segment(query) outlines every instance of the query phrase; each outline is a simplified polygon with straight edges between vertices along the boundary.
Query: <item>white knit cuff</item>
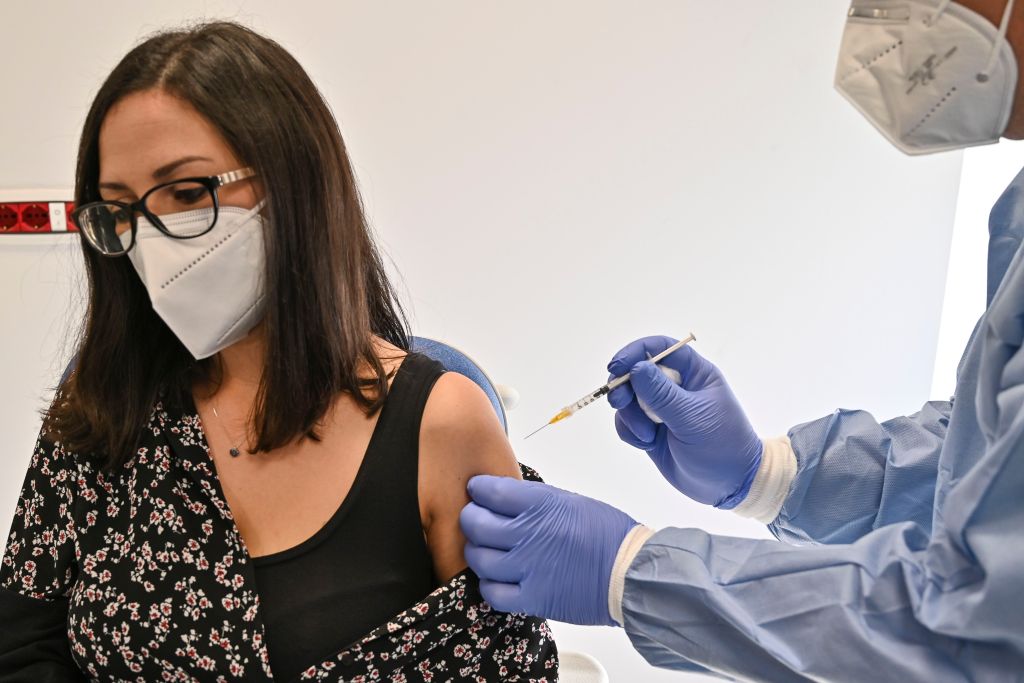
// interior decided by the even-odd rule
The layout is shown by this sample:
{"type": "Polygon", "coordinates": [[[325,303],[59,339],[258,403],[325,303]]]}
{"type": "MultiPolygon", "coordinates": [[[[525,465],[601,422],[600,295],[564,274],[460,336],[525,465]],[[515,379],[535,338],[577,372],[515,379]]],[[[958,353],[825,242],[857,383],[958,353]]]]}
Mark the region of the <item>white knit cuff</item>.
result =
{"type": "Polygon", "coordinates": [[[633,560],[644,544],[654,535],[655,531],[638,523],[624,538],[617,553],[612,570],[609,584],[608,601],[609,612],[613,620],[620,626],[624,624],[622,605],[624,590],[625,577],[633,560]]]}
{"type": "Polygon", "coordinates": [[[791,484],[797,473],[797,462],[795,453],[788,437],[782,437],[765,440],[762,459],[753,483],[746,498],[732,511],[741,516],[751,518],[765,524],[772,522],[778,515],[786,499],[791,484]]]}

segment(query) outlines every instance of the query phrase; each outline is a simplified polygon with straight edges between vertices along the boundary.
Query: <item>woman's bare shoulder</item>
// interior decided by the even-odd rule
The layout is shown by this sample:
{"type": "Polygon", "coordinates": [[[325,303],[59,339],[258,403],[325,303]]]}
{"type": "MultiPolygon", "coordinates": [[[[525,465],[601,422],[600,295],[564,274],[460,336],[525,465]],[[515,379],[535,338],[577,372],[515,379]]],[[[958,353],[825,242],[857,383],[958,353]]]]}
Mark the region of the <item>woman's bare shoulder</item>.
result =
{"type": "Polygon", "coordinates": [[[427,464],[448,472],[472,475],[485,473],[516,476],[519,471],[514,454],[492,405],[482,389],[471,380],[458,373],[448,372],[439,378],[430,395],[423,413],[421,428],[421,458],[436,458],[436,462],[428,460],[427,464]]]}

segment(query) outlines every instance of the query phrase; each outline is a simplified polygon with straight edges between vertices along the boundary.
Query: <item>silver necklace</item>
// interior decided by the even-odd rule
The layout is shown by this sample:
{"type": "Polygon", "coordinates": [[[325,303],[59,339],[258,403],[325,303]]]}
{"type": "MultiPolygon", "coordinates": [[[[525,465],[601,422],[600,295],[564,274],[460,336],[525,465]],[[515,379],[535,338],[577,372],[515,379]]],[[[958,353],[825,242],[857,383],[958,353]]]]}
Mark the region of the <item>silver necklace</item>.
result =
{"type": "Polygon", "coordinates": [[[232,439],[223,421],[220,417],[215,402],[212,402],[211,405],[213,412],[223,433],[227,437],[229,444],[234,443],[234,444],[229,450],[230,455],[235,459],[241,455],[240,444],[232,439]]]}

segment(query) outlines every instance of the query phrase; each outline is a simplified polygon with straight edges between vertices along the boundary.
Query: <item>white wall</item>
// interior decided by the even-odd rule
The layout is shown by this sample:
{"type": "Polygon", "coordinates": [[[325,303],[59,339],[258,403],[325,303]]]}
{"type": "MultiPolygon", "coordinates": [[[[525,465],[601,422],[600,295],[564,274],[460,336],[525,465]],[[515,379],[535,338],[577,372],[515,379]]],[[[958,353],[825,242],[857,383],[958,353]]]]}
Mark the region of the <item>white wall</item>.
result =
{"type": "MultiPolygon", "coordinates": [[[[417,333],[449,340],[473,354],[497,380],[517,386],[524,400],[512,416],[512,439],[520,457],[556,484],[603,498],[653,526],[696,525],[722,533],[765,536],[763,528],[685,501],[660,479],[644,455],[616,442],[610,410],[600,405],[524,443],[521,438],[563,404],[603,381],[605,363],[619,346],[640,335],[698,333],[700,349],[723,367],[761,433],[772,435],[841,406],[867,408],[885,416],[914,410],[929,398],[961,155],[910,159],[891,149],[830,87],[847,0],[744,2],[564,0],[560,2],[301,2],[181,0],[160,4],[109,0],[90,3],[3,3],[0,25],[45,27],[45,32],[7,31],[0,75],[0,188],[70,186],[76,139],[91,93],[136,37],[161,26],[200,16],[238,18],[273,36],[294,52],[324,90],[341,121],[379,237],[400,272],[417,333]]],[[[77,316],[77,261],[64,248],[0,236],[0,378],[0,517],[9,518],[38,424],[36,410],[63,361],[54,359],[66,324],[77,316]]],[[[647,669],[619,630],[557,626],[561,646],[599,655],[616,681],[697,680],[647,669]]]]}

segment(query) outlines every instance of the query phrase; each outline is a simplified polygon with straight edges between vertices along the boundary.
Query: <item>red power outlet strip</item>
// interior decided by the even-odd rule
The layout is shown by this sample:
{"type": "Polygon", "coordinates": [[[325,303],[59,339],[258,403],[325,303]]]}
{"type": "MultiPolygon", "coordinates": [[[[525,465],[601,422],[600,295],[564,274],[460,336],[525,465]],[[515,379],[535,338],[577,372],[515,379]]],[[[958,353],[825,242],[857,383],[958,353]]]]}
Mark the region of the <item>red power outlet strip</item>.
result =
{"type": "Polygon", "coordinates": [[[77,232],[78,228],[71,218],[73,203],[64,201],[37,201],[33,202],[0,202],[0,234],[28,234],[77,232]]]}

